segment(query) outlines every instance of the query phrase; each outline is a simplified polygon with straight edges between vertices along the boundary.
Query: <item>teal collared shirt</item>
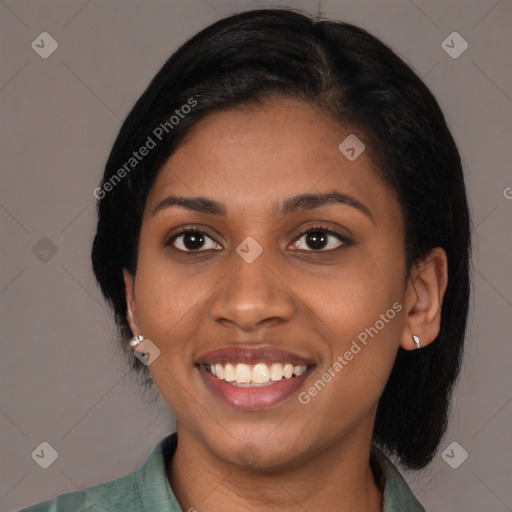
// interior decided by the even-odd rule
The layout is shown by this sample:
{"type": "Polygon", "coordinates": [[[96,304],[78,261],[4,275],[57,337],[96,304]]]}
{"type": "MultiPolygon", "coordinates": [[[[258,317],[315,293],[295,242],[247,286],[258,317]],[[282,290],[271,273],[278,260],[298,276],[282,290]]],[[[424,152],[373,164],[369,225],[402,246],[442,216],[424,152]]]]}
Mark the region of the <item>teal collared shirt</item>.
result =
{"type": "MultiPolygon", "coordinates": [[[[168,482],[166,474],[166,462],[174,455],[177,444],[177,434],[173,433],[162,440],[151,453],[144,464],[135,471],[121,478],[87,488],[82,491],[76,491],[59,495],[53,500],[40,503],[24,509],[19,512],[185,512],[180,506],[168,482]]],[[[379,476],[380,485],[383,490],[383,512],[425,512],[424,508],[415,498],[404,479],[390,460],[383,452],[373,445],[371,451],[371,460],[372,466],[379,476]]]]}

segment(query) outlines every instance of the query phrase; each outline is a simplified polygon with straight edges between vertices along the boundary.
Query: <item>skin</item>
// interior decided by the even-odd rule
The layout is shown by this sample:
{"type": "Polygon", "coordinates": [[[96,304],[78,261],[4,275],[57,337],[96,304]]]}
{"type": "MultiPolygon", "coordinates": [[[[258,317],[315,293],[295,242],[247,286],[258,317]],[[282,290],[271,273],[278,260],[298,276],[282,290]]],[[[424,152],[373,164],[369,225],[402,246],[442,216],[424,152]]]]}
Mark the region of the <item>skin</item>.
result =
{"type": "Polygon", "coordinates": [[[447,282],[446,254],[438,247],[405,278],[403,223],[400,205],[374,169],[368,150],[351,163],[337,148],[350,132],[365,140],[364,134],[346,129],[308,104],[287,98],[250,109],[212,113],[196,124],[161,170],[149,194],[141,228],[137,273],[133,276],[124,270],[129,323],[134,334],[141,333],[159,347],[161,354],[149,367],[156,386],[177,417],[178,448],[167,469],[168,479],[183,509],[209,510],[330,511],[382,511],[382,497],[368,461],[376,409],[399,347],[414,350],[413,334],[420,337],[422,348],[434,340],[439,331],[441,305],[447,282]],[[403,308],[308,404],[298,403],[297,393],[271,408],[254,411],[238,411],[214,396],[204,384],[193,362],[198,355],[220,347],[272,345],[313,360],[317,366],[300,391],[307,391],[348,349],[359,333],[373,324],[397,301],[403,308]],[[280,217],[280,202],[295,194],[328,192],[334,190],[348,194],[368,207],[371,217],[350,205],[330,204],[280,217]],[[204,196],[225,204],[227,216],[195,212],[175,206],[152,213],[155,207],[169,195],[204,196]],[[318,249],[298,234],[320,222],[352,240],[349,246],[328,233],[328,246],[318,249]],[[170,236],[193,224],[207,232],[203,246],[187,253],[183,235],[166,247],[170,236]],[[264,250],[250,265],[235,250],[250,235],[264,250]],[[252,454],[252,460],[239,457],[239,451],[252,454]]]}

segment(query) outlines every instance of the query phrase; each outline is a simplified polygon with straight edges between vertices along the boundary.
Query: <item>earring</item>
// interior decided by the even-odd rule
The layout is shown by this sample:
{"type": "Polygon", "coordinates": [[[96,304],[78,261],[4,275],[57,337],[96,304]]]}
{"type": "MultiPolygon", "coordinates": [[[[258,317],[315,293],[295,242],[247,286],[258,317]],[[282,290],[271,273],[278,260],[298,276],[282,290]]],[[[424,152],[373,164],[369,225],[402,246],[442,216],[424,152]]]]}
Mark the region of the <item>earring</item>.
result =
{"type": "Polygon", "coordinates": [[[144,339],[144,338],[140,333],[132,338],[130,342],[130,346],[134,349],[139,345],[141,344],[144,339]]]}
{"type": "Polygon", "coordinates": [[[419,349],[420,347],[420,340],[418,336],[414,335],[413,334],[413,338],[415,345],[416,343],[416,349],[419,349]]]}

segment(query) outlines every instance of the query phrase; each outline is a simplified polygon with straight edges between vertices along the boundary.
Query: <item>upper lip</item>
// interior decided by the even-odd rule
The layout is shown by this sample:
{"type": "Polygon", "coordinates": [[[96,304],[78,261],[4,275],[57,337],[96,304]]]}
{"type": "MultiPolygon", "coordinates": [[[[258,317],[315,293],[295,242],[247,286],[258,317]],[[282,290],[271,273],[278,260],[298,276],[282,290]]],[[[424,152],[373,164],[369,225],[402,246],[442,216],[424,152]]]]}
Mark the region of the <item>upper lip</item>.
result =
{"type": "Polygon", "coordinates": [[[254,364],[262,362],[265,363],[280,363],[284,364],[289,363],[294,365],[303,365],[308,366],[314,364],[311,360],[305,358],[291,352],[280,349],[270,346],[250,347],[234,346],[229,346],[207,352],[198,356],[194,363],[199,364],[205,364],[228,363],[236,364],[237,363],[254,364]]]}

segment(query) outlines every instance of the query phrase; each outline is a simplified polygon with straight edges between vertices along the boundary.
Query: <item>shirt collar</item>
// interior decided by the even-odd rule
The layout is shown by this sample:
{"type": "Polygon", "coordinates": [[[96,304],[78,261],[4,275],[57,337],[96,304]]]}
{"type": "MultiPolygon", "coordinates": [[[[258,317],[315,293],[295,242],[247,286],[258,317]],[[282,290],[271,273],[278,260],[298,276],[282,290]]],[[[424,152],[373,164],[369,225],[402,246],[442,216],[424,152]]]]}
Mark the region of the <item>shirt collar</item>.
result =
{"type": "Polygon", "coordinates": [[[154,449],[150,454],[145,462],[134,474],[133,484],[140,501],[139,507],[140,512],[151,512],[157,510],[164,510],[170,512],[183,512],[170,486],[167,478],[166,469],[167,462],[174,454],[177,444],[177,433],[174,432],[163,439],[154,449]]]}
{"type": "Polygon", "coordinates": [[[374,471],[378,485],[383,493],[383,512],[426,512],[423,507],[413,494],[405,480],[391,460],[376,445],[372,445],[370,453],[370,462],[374,471]]]}

